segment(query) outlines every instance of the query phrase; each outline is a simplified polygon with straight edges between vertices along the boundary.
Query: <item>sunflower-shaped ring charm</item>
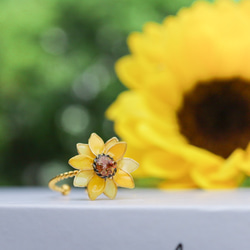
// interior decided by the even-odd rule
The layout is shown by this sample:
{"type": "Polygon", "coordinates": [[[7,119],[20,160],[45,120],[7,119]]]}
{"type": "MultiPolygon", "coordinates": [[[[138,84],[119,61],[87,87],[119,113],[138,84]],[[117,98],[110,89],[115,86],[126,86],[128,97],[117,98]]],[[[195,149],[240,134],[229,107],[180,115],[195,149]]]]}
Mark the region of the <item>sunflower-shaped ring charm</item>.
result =
{"type": "Polygon", "coordinates": [[[60,187],[56,185],[57,182],[70,177],[75,177],[74,180],[73,185],[77,187],[87,187],[88,196],[92,200],[94,200],[103,193],[111,199],[115,199],[117,192],[117,187],[134,188],[134,184],[133,177],[129,174],[138,168],[139,164],[135,161],[129,158],[125,158],[124,156],[127,146],[126,142],[119,141],[115,136],[105,143],[96,133],[92,133],[89,139],[89,143],[87,144],[78,143],[77,146],[78,154],[69,160],[70,165],[77,170],[64,173],[53,178],[49,183],[49,187],[53,190],[58,191],[65,195],[69,194],[70,188],[67,184],[60,187]]]}

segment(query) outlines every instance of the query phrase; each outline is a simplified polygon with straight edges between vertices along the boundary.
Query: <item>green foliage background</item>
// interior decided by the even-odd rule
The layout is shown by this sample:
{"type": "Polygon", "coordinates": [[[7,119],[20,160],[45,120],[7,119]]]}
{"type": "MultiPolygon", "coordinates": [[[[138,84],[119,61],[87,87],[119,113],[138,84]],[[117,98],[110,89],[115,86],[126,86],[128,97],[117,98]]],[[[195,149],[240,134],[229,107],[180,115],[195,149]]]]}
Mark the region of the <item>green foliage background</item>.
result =
{"type": "Polygon", "coordinates": [[[111,122],[105,119],[105,110],[125,88],[117,79],[113,69],[115,61],[120,57],[128,53],[126,38],[131,31],[141,31],[144,23],[151,21],[161,22],[168,15],[175,14],[181,7],[191,5],[192,0],[123,0],[119,1],[109,0],[45,0],[41,1],[21,0],[0,0],[0,7],[0,172],[0,185],[46,185],[49,179],[60,172],[71,170],[66,161],[76,153],[75,144],[79,142],[86,142],[91,132],[95,131],[106,140],[114,135],[113,126],[111,122]]]}

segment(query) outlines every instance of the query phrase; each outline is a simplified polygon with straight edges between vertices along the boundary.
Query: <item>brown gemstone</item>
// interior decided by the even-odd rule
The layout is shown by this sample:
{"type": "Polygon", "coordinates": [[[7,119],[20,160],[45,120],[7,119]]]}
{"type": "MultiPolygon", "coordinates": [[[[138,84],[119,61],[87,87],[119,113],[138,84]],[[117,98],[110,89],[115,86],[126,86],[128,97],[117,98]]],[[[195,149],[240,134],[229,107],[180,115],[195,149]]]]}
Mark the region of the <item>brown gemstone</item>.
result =
{"type": "Polygon", "coordinates": [[[235,78],[231,79],[218,79],[208,82],[199,82],[194,89],[184,95],[183,103],[177,114],[181,133],[187,138],[190,144],[206,149],[216,154],[226,158],[237,148],[245,149],[250,140],[250,82],[240,78],[235,78]]]}
{"type": "Polygon", "coordinates": [[[115,175],[115,174],[117,170],[117,164],[113,159],[113,158],[108,155],[102,154],[96,157],[93,164],[94,172],[95,170],[96,174],[102,178],[109,178],[115,175]]]}

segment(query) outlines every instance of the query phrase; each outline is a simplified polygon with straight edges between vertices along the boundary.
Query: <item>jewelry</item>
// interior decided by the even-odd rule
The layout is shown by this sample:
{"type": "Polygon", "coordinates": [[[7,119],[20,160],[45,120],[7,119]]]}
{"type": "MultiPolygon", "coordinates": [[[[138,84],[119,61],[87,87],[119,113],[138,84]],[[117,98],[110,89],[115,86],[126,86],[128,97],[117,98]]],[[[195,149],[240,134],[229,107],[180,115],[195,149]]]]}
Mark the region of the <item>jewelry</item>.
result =
{"type": "Polygon", "coordinates": [[[78,155],[72,157],[69,161],[69,165],[78,170],[66,172],[58,175],[50,180],[48,185],[50,189],[60,192],[64,195],[68,195],[71,189],[69,185],[65,184],[61,186],[57,186],[56,183],[67,178],[75,177],[73,184],[76,187],[87,187],[88,196],[92,200],[94,200],[103,193],[111,199],[115,199],[117,192],[117,187],[134,188],[134,184],[133,177],[129,174],[135,170],[140,166],[137,162],[129,158],[125,158],[124,156],[127,146],[126,142],[119,141],[115,136],[105,143],[103,141],[96,133],[92,133],[87,144],[78,143],[77,146],[78,155]]]}

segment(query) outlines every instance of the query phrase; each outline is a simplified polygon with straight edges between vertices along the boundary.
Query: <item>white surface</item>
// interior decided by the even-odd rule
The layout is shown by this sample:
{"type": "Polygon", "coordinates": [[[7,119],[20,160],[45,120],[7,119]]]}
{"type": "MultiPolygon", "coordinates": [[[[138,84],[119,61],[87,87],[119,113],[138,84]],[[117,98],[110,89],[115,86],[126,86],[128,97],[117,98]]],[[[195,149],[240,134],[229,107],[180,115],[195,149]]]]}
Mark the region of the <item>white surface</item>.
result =
{"type": "Polygon", "coordinates": [[[20,249],[31,250],[69,249],[98,250],[131,250],[135,249],[166,250],[175,250],[179,243],[183,243],[183,250],[227,250],[250,249],[249,239],[250,221],[250,190],[246,189],[226,191],[202,191],[198,190],[188,191],[166,191],[138,189],[130,190],[123,189],[119,190],[116,200],[110,200],[102,196],[95,201],[89,201],[83,189],[74,188],[69,196],[63,196],[46,188],[0,188],[0,250],[16,250],[20,249]]]}

